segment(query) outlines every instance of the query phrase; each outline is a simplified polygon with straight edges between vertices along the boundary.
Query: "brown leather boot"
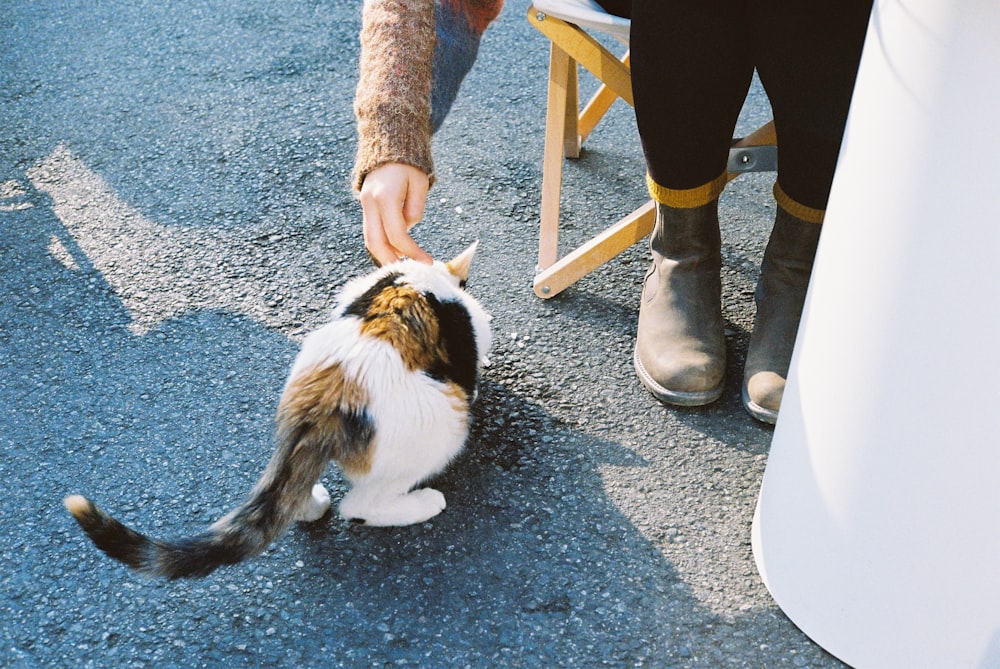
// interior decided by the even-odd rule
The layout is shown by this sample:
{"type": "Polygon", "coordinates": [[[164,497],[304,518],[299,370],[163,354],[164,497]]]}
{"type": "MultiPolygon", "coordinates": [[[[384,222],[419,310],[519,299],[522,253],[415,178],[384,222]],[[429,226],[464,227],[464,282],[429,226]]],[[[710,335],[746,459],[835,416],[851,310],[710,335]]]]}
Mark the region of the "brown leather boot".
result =
{"type": "Polygon", "coordinates": [[[636,371],[643,385],[660,401],[680,406],[694,406],[707,404],[717,399],[723,391],[726,347],[721,309],[720,236],[716,198],[704,205],[692,208],[677,208],[658,203],[655,226],[649,243],[653,261],[645,278],[640,308],[634,363],[636,371]]]}
{"type": "Polygon", "coordinates": [[[769,241],[765,251],[755,295],[757,311],[746,360],[742,392],[743,404],[751,415],[761,421],[771,424],[776,422],[781,403],[791,357],[799,324],[822,224],[799,219],[779,205],[769,241]]]}

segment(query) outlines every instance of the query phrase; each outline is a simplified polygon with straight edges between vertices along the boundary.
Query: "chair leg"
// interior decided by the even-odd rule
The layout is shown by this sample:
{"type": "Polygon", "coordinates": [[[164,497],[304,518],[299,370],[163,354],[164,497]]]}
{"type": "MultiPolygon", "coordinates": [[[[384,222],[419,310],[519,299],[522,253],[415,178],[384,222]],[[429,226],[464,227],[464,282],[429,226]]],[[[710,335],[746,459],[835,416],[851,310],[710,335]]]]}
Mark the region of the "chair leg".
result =
{"type": "Polygon", "coordinates": [[[566,102],[563,139],[563,157],[572,159],[579,158],[582,141],[579,132],[579,107],[578,68],[576,62],[570,58],[570,65],[567,71],[566,92],[566,102]]]}
{"type": "MultiPolygon", "coordinates": [[[[571,112],[575,119],[577,112],[575,104],[570,111],[569,100],[571,91],[575,95],[576,73],[577,63],[554,42],[551,46],[550,59],[542,183],[538,270],[542,270],[553,264],[558,256],[558,231],[563,161],[566,136],[567,116],[571,112]],[[570,91],[571,79],[574,89],[570,91]]],[[[574,137],[576,124],[574,120],[574,137]]]]}
{"type": "MultiPolygon", "coordinates": [[[[608,111],[613,103],[618,99],[618,95],[606,84],[602,84],[580,113],[579,120],[579,140],[580,146],[608,111]]],[[[630,67],[630,55],[627,51],[620,60],[626,67],[630,67]]]]}
{"type": "Polygon", "coordinates": [[[594,270],[643,239],[652,231],[655,221],[655,204],[650,201],[579,247],[536,275],[533,286],[536,295],[544,299],[551,298],[594,270]]]}

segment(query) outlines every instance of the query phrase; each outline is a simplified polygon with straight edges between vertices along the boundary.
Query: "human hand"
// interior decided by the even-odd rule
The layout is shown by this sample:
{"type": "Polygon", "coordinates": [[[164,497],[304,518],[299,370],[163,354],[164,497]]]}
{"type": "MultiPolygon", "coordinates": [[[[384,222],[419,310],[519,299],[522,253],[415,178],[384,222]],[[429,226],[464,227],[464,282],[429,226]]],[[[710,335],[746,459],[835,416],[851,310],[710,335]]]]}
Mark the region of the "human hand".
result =
{"type": "Polygon", "coordinates": [[[412,239],[408,231],[422,219],[430,183],[428,175],[420,169],[407,164],[397,163],[387,163],[373,170],[366,175],[360,191],[360,200],[363,212],[363,232],[366,247],[378,264],[391,263],[405,256],[426,263],[431,263],[434,259],[412,239]]]}

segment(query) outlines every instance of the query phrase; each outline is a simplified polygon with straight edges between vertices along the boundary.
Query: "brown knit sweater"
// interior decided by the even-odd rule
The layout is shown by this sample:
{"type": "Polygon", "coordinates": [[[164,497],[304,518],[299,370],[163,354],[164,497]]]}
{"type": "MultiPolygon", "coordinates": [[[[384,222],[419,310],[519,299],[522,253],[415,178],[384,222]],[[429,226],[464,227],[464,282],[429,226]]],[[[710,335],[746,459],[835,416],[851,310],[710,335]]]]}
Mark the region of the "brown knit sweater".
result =
{"type": "MultiPolygon", "coordinates": [[[[395,162],[412,165],[426,172],[433,182],[433,161],[431,153],[431,96],[435,43],[435,0],[365,0],[361,35],[360,74],[354,104],[357,121],[358,145],[352,180],[354,191],[359,191],[366,175],[383,164],[395,162]]],[[[500,12],[503,0],[442,0],[446,5],[464,13],[468,25],[480,34],[500,12]]]]}

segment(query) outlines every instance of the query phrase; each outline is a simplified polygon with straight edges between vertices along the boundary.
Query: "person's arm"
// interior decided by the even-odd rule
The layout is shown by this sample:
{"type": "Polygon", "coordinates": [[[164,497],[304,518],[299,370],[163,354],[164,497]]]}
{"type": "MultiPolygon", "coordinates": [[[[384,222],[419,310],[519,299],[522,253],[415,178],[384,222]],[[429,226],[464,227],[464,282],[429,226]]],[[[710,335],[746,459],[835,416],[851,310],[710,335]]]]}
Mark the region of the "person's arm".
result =
{"type": "Polygon", "coordinates": [[[361,37],[360,74],[354,105],[357,120],[358,146],[352,182],[362,205],[366,246],[377,262],[385,264],[406,256],[429,263],[432,258],[412,240],[408,230],[422,218],[426,196],[433,179],[433,162],[431,152],[431,89],[435,41],[434,0],[365,0],[361,37]]]}
{"type": "Polygon", "coordinates": [[[384,264],[405,256],[429,263],[433,259],[410,236],[409,230],[422,219],[427,193],[434,181],[431,136],[447,115],[461,84],[476,58],[482,33],[500,12],[504,0],[385,0],[365,0],[361,38],[360,76],[355,99],[358,135],[358,149],[352,180],[363,210],[365,245],[377,263],[384,264]]]}

